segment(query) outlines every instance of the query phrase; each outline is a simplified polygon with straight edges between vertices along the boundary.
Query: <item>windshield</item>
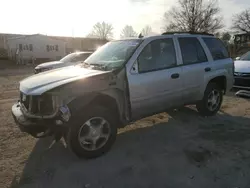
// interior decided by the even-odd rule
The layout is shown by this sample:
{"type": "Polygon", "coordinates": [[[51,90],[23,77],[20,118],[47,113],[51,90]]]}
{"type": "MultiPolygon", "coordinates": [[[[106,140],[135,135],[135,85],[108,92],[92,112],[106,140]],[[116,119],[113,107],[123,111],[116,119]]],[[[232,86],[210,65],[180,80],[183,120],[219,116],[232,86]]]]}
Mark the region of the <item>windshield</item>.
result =
{"type": "Polygon", "coordinates": [[[83,61],[89,57],[91,53],[74,53],[70,54],[61,59],[60,61],[64,63],[70,62],[74,62],[83,61]]]}
{"type": "Polygon", "coordinates": [[[126,62],[129,57],[133,54],[135,50],[142,40],[140,39],[133,39],[129,40],[125,40],[108,42],[108,43],[101,47],[87,59],[86,59],[85,63],[91,65],[102,67],[104,67],[106,71],[107,70],[112,70],[121,66],[126,62]]]}
{"type": "Polygon", "coordinates": [[[249,61],[250,61],[250,51],[246,53],[240,57],[240,60],[249,61]]]}

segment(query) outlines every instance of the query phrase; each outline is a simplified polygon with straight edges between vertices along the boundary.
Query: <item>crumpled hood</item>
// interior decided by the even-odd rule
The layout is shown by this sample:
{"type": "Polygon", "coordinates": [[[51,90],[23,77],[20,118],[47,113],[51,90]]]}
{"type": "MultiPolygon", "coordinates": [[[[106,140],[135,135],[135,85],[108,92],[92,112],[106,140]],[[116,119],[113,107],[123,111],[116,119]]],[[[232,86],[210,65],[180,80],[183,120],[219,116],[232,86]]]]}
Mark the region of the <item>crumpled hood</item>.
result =
{"type": "Polygon", "coordinates": [[[37,65],[35,69],[44,68],[49,68],[50,66],[50,68],[54,66],[57,66],[64,63],[60,61],[51,61],[53,62],[48,62],[40,64],[38,66],[37,65]]]}
{"type": "Polygon", "coordinates": [[[234,62],[235,68],[235,72],[248,73],[250,73],[250,61],[236,61],[234,62]]]}
{"type": "Polygon", "coordinates": [[[71,67],[66,67],[49,71],[44,72],[39,74],[36,74],[25,79],[20,82],[20,91],[28,95],[40,95],[45,92],[52,89],[57,87],[77,80],[86,78],[92,76],[102,74],[108,72],[106,71],[105,71],[89,69],[82,68],[81,66],[69,66],[71,67]]]}

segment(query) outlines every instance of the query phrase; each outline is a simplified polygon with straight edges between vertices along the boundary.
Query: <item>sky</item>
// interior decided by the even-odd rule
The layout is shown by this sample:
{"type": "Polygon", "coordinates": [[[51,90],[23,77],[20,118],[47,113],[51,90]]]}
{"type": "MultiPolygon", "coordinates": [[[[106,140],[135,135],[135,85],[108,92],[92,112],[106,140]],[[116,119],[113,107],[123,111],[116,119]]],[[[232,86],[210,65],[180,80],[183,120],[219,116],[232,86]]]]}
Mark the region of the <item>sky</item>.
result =
{"type": "MultiPolygon", "coordinates": [[[[131,25],[136,32],[140,32],[145,25],[150,25],[155,33],[161,33],[163,25],[162,19],[164,12],[168,11],[171,7],[177,3],[177,0],[1,0],[1,5],[0,16],[1,18],[0,33],[36,34],[37,33],[49,35],[83,37],[90,33],[94,24],[97,22],[105,21],[113,25],[114,38],[119,38],[122,28],[126,25],[131,25]]],[[[230,27],[232,15],[250,7],[250,0],[218,0],[224,19],[224,22],[227,27],[230,27]]]]}

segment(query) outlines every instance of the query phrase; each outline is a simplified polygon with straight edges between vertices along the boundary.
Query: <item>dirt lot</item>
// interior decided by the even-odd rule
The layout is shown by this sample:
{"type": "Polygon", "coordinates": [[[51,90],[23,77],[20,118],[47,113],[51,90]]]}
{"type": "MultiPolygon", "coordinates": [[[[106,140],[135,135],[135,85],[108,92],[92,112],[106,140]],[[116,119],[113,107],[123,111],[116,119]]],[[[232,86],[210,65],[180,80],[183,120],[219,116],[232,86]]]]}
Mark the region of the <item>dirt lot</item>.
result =
{"type": "Polygon", "coordinates": [[[186,107],[181,109],[160,114],[141,120],[120,130],[117,141],[111,151],[102,157],[91,160],[80,160],[65,148],[62,143],[56,144],[52,149],[48,150],[51,139],[35,139],[19,131],[11,116],[10,110],[12,105],[18,98],[18,81],[32,72],[32,68],[28,67],[1,71],[0,72],[0,187],[20,187],[24,188],[45,187],[99,188],[146,187],[156,187],[215,188],[245,188],[250,187],[250,100],[230,96],[226,96],[220,113],[216,117],[204,118],[199,116],[194,107],[186,107]]]}

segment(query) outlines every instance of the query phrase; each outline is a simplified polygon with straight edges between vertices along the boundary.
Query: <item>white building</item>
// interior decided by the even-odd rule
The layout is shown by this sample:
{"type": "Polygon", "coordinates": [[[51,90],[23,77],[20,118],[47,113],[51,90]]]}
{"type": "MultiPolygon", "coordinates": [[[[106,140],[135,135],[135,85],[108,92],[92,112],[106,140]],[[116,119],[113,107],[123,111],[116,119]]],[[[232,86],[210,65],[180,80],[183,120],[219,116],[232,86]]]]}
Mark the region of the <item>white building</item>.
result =
{"type": "Polygon", "coordinates": [[[11,38],[8,38],[6,43],[7,45],[7,49],[9,58],[15,60],[20,61],[20,60],[24,62],[32,61],[32,59],[47,59],[54,60],[59,59],[66,55],[66,42],[62,40],[56,39],[49,36],[38,34],[34,34],[36,35],[29,35],[11,38]]]}

